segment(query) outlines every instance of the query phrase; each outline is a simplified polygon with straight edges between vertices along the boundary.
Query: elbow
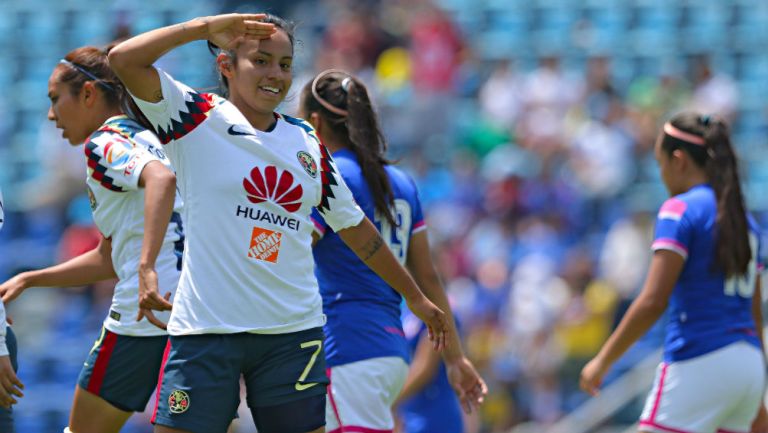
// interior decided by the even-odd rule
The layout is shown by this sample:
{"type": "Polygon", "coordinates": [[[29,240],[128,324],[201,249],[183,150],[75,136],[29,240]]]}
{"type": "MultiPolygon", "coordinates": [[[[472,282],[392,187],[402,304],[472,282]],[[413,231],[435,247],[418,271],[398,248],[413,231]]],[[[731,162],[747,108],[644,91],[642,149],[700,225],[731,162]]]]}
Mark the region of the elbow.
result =
{"type": "Polygon", "coordinates": [[[123,48],[124,44],[119,44],[110,50],[107,56],[109,65],[112,70],[119,76],[121,71],[125,69],[125,65],[128,57],[123,48]]]}

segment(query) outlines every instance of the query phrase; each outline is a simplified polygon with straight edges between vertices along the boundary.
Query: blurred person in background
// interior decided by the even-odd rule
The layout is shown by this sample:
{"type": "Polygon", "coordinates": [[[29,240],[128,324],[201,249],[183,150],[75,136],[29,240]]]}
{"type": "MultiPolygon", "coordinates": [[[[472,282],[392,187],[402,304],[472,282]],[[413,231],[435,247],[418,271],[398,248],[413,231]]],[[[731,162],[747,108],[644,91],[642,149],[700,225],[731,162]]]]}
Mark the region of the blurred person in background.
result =
{"type": "MultiPolygon", "coordinates": [[[[143,313],[139,311],[138,287],[146,285],[174,290],[179,279],[184,238],[179,214],[181,202],[175,192],[175,177],[156,137],[136,115],[136,107],[132,109],[125,89],[107,63],[108,49],[86,46],[71,51],[56,65],[49,79],[48,94],[51,104],[48,117],[72,145],[83,144],[88,169],[86,182],[93,218],[102,235],[96,247],[61,264],[40,270],[21,273],[0,285],[3,302],[10,302],[30,287],[55,287],[80,286],[117,277],[112,303],[100,334],[80,373],[71,410],[68,433],[118,433],[133,412],[143,411],[156,385],[167,337],[165,331],[142,319],[143,313]]],[[[147,311],[148,319],[160,325],[163,318],[147,311]]]]}
{"type": "MultiPolygon", "coordinates": [[[[325,327],[329,384],[326,417],[327,427],[330,432],[364,429],[391,431],[394,426],[390,408],[401,390],[408,374],[409,351],[400,316],[401,296],[364,264],[332,229],[315,209],[311,215],[315,226],[314,255],[318,280],[328,321],[325,327]]],[[[401,263],[406,265],[425,294],[453,320],[450,306],[431,259],[426,227],[417,191],[411,178],[385,159],[387,146],[365,86],[360,80],[341,70],[325,70],[305,85],[301,95],[300,113],[313,127],[331,153],[345,182],[350,188],[356,201],[382,234],[384,241],[401,263]]],[[[486,390],[485,384],[463,352],[456,327],[449,325],[451,338],[444,352],[448,373],[455,390],[467,412],[481,403],[486,390]]]]}
{"type": "Polygon", "coordinates": [[[598,353],[581,371],[581,388],[594,396],[611,365],[669,309],[670,317],[667,327],[663,361],[657,369],[657,375],[640,419],[640,431],[655,433],[686,431],[706,433],[724,432],[768,432],[768,418],[763,401],[765,390],[765,357],[763,353],[759,229],[746,210],[741,190],[738,166],[726,123],[722,119],[682,112],[665,124],[656,144],[655,153],[664,183],[672,197],[665,202],[658,213],[652,259],[642,291],[632,304],[616,330],[598,353]]]}
{"type": "MultiPolygon", "coordinates": [[[[17,403],[16,397],[23,397],[22,389],[25,387],[17,377],[15,372],[18,370],[17,357],[17,345],[15,335],[8,325],[5,312],[4,303],[0,303],[0,431],[11,433],[15,432],[13,420],[13,414],[12,405],[17,403]]],[[[0,228],[1,230],[5,220],[2,191],[0,191],[0,228]]]]}
{"type": "Polygon", "coordinates": [[[373,224],[358,207],[327,149],[321,144],[311,125],[273,111],[285,98],[293,82],[294,40],[293,26],[281,18],[264,14],[227,14],[200,18],[146,32],[122,43],[110,53],[110,62],[156,129],[178,173],[188,229],[184,271],[169,323],[170,349],[162,375],[154,421],[156,432],[223,432],[239,404],[240,376],[246,378],[247,398],[257,429],[263,432],[322,432],[326,423],[325,368],[322,326],[325,322],[311,251],[313,225],[309,215],[314,207],[363,262],[403,295],[412,309],[429,325],[437,350],[442,350],[450,333],[445,314],[427,298],[388,248],[373,224]],[[209,41],[229,99],[195,91],[152,65],[163,53],[195,40],[209,41]]]}

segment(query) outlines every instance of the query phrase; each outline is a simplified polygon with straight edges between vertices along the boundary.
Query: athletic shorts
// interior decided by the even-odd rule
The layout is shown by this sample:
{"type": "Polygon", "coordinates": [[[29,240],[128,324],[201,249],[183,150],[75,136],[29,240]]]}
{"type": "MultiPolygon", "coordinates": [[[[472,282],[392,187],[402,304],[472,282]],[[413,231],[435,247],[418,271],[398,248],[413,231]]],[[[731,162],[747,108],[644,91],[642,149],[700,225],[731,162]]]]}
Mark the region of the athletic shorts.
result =
{"type": "Polygon", "coordinates": [[[168,338],[164,336],[135,337],[115,334],[103,327],[100,336],[94,345],[79,375],[78,384],[82,389],[98,396],[120,410],[131,412],[143,412],[149,399],[156,388],[164,351],[168,338]]]}
{"type": "Polygon", "coordinates": [[[704,355],[683,361],[659,365],[653,387],[648,396],[640,421],[640,430],[655,433],[748,433],[762,401],[765,388],[765,363],[760,350],[754,346],[744,342],[737,342],[704,355]]]}
{"type": "MultiPolygon", "coordinates": [[[[15,335],[9,325],[6,329],[6,346],[8,350],[11,363],[14,371],[18,372],[17,353],[17,341],[15,335]]],[[[13,407],[7,409],[0,407],[0,432],[14,433],[15,431],[13,420],[13,407]]]]}
{"type": "Polygon", "coordinates": [[[326,406],[326,433],[337,433],[350,431],[361,432],[390,432],[395,428],[391,407],[402,389],[408,374],[408,365],[401,357],[378,357],[332,367],[327,370],[330,381],[326,406]]]}
{"type": "MultiPolygon", "coordinates": [[[[253,411],[257,408],[274,407],[318,396],[324,396],[328,381],[325,370],[322,327],[292,333],[282,334],[255,334],[249,333],[170,336],[167,356],[160,382],[159,394],[152,423],[198,433],[225,433],[239,406],[240,377],[243,376],[246,388],[248,405],[253,411]]],[[[289,414],[305,430],[308,419],[317,421],[310,430],[324,426],[324,403],[306,412],[289,414]]],[[[267,425],[286,425],[286,419],[279,423],[268,420],[261,420],[267,425]]],[[[292,427],[284,427],[286,433],[291,433],[292,427]]]]}

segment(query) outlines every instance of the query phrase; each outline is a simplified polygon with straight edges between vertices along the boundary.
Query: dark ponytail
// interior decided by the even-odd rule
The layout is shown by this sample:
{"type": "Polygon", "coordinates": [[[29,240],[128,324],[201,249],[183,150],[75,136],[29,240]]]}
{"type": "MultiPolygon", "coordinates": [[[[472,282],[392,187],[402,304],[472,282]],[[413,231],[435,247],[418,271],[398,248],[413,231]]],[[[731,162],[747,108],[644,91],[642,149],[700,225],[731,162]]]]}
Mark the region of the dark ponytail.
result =
{"type": "Polygon", "coordinates": [[[375,209],[391,226],[399,226],[393,214],[394,196],[385,166],[392,163],[384,157],[388,146],[380,128],[377,116],[372,105],[365,85],[354,77],[342,71],[331,70],[321,73],[311,82],[306,85],[302,92],[303,113],[317,112],[331,127],[331,131],[325,133],[346,146],[355,154],[365,180],[373,197],[375,209]]]}
{"type": "Polygon", "coordinates": [[[112,107],[120,107],[121,111],[150,131],[154,131],[154,129],[130,96],[125,86],[110,67],[107,56],[110,50],[120,42],[116,40],[103,49],[92,46],[86,46],[78,48],[67,53],[57,67],[61,71],[59,75],[59,82],[68,83],[73,96],[79,94],[86,81],[93,81],[103,93],[107,104],[112,107]]]}
{"type": "Polygon", "coordinates": [[[731,143],[728,125],[721,119],[689,113],[684,113],[674,117],[670,122],[672,126],[684,132],[703,138],[704,145],[693,144],[665,134],[662,147],[669,155],[677,148],[685,149],[699,167],[703,167],[709,183],[714,191],[717,202],[715,263],[729,277],[745,274],[752,257],[749,239],[749,231],[746,208],[741,189],[737,158],[731,143]]]}

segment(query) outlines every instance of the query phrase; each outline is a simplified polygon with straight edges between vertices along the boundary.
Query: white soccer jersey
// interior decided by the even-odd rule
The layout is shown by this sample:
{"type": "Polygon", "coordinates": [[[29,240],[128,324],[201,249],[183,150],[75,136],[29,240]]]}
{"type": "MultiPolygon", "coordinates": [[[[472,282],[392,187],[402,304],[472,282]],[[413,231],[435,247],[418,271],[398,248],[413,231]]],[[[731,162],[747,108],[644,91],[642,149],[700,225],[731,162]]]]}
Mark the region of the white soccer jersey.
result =
{"type": "Polygon", "coordinates": [[[312,223],[309,217],[312,208],[316,206],[334,231],[357,225],[364,216],[338,172],[329,154],[306,122],[277,114],[275,127],[269,132],[256,130],[232,103],[215,95],[198,93],[159,70],[164,100],[156,104],[134,99],[154,125],[177,172],[177,180],[185,205],[183,214],[187,238],[183,270],[168,329],[171,335],[248,332],[272,334],[293,332],[324,325],[325,318],[315,276],[311,244],[312,223]]]}
{"type": "MultiPolygon", "coordinates": [[[[86,140],[84,148],[88,166],[87,187],[95,223],[104,237],[111,238],[113,265],[118,279],[109,313],[104,323],[107,329],[117,334],[135,336],[148,336],[165,335],[164,331],[144,320],[137,322],[138,306],[138,269],[144,230],[144,190],[138,187],[141,171],[150,161],[160,161],[170,169],[170,163],[155,135],[126,116],[117,116],[109,119],[86,140]]],[[[181,217],[181,199],[177,193],[172,217],[156,265],[160,292],[175,291],[180,273],[184,238],[181,217]]],[[[167,313],[157,313],[160,320],[166,320],[170,317],[167,313]]]]}

